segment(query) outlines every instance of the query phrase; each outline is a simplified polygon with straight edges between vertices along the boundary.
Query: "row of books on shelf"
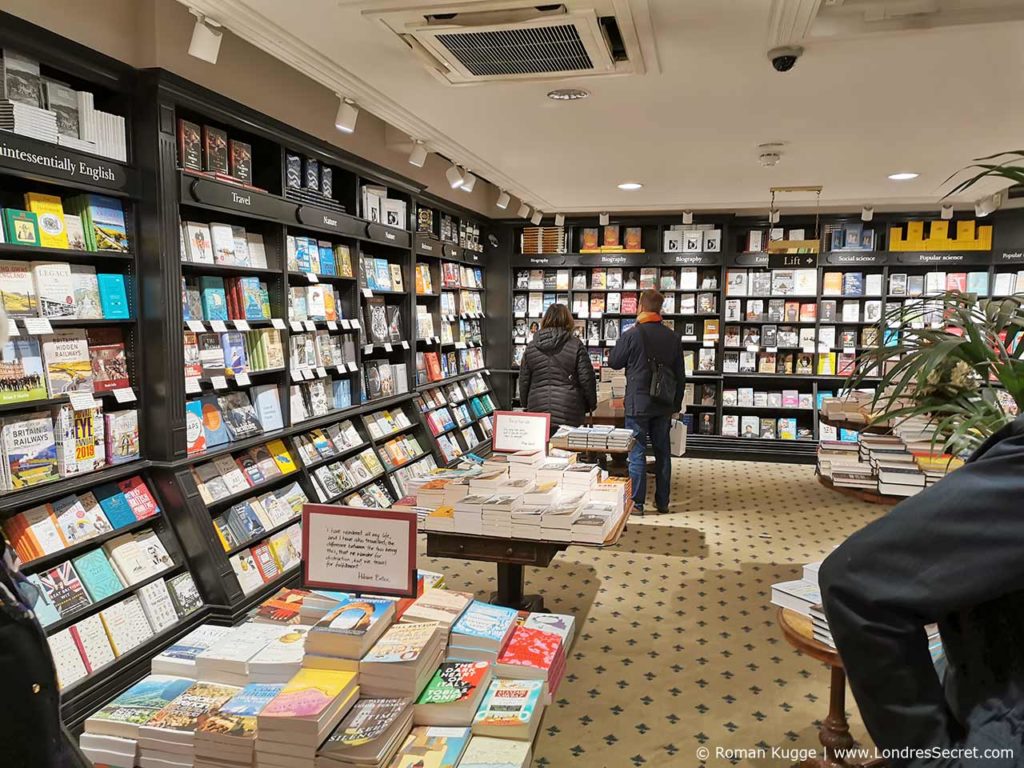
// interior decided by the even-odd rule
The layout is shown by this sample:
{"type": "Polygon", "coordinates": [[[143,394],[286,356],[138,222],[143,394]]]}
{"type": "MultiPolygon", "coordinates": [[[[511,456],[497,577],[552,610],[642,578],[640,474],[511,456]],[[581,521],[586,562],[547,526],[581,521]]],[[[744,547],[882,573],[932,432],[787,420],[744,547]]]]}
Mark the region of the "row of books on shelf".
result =
{"type": "MultiPolygon", "coordinates": [[[[857,329],[841,328],[837,330],[837,326],[800,327],[770,324],[760,325],[725,325],[723,343],[725,349],[736,348],[795,348],[811,350],[818,350],[821,346],[828,350],[841,349],[847,350],[862,347],[877,347],[880,336],[878,326],[869,326],[857,329]]],[[[886,330],[883,335],[887,343],[893,343],[898,331],[886,330]]],[[[705,338],[709,337],[708,324],[705,323],[705,338]]]]}
{"type": "Polygon", "coordinates": [[[418,304],[416,316],[417,339],[439,339],[441,343],[447,344],[456,342],[456,333],[460,342],[481,344],[483,332],[481,319],[470,319],[460,318],[447,321],[443,315],[439,324],[440,328],[440,335],[438,335],[434,315],[429,312],[428,308],[418,304]]]}
{"type": "Polygon", "coordinates": [[[259,487],[297,470],[293,457],[281,440],[275,440],[266,444],[254,446],[236,455],[226,454],[217,457],[210,461],[194,465],[191,469],[195,483],[204,502],[209,505],[231,496],[244,493],[250,489],[259,487]]]}
{"type": "Polygon", "coordinates": [[[489,394],[484,394],[479,397],[475,396],[457,405],[445,405],[426,412],[425,418],[432,434],[436,436],[457,427],[465,427],[481,417],[491,414],[495,409],[489,394]]]}
{"type": "Polygon", "coordinates": [[[458,350],[442,353],[429,351],[416,353],[416,378],[417,386],[440,381],[449,377],[484,369],[483,351],[480,347],[463,350],[458,350]]]}
{"type": "Polygon", "coordinates": [[[256,330],[194,333],[186,330],[183,335],[184,361],[184,375],[186,379],[216,376],[236,376],[243,373],[257,373],[262,371],[279,369],[284,366],[284,354],[279,330],[274,329],[254,329],[256,330]]]}
{"type": "Polygon", "coordinates": [[[186,401],[186,441],[188,454],[197,454],[233,442],[257,436],[265,432],[283,428],[277,384],[255,386],[248,392],[242,390],[222,393],[211,393],[198,398],[186,401]]]}
{"type": "Polygon", "coordinates": [[[27,262],[7,260],[0,262],[0,296],[5,312],[11,317],[41,317],[51,319],[116,320],[129,319],[130,315],[125,278],[122,273],[98,273],[94,266],[52,262],[27,262]]]}
{"type": "Polygon", "coordinates": [[[362,367],[363,373],[364,401],[369,401],[386,398],[407,392],[409,387],[407,363],[392,363],[385,359],[374,360],[364,360],[362,367]]]}
{"type": "Polygon", "coordinates": [[[172,766],[258,763],[273,768],[295,763],[372,768],[410,768],[420,766],[476,768],[491,765],[525,768],[530,764],[531,744],[542,716],[564,676],[575,627],[573,616],[526,613],[474,601],[465,593],[427,588],[416,601],[289,589],[271,598],[244,624],[231,628],[203,625],[153,659],[152,673],[88,718],[80,746],[91,759],[120,767],[157,760],[172,766]],[[365,619],[354,627],[349,615],[358,608],[365,619]],[[303,624],[284,618],[298,615],[303,624]]]}
{"type": "Polygon", "coordinates": [[[185,221],[181,223],[181,260],[190,263],[266,269],[268,265],[265,241],[261,233],[247,231],[243,226],[225,223],[185,221]]]}
{"type": "MultiPolygon", "coordinates": [[[[305,493],[297,482],[292,485],[238,502],[212,520],[214,529],[225,552],[233,550],[301,517],[302,506],[309,501],[305,493]]],[[[287,538],[274,537],[267,542],[272,551],[286,544],[287,538]]],[[[276,558],[281,562],[289,562],[282,553],[276,558]]]]}
{"type": "Polygon", "coordinates": [[[381,451],[380,456],[388,469],[396,469],[424,456],[426,449],[421,445],[420,440],[413,433],[406,433],[385,441],[380,447],[381,451]]]}
{"type": "MultiPolygon", "coordinates": [[[[1011,272],[996,272],[994,279],[994,283],[993,296],[1007,296],[1024,293],[1024,269],[1015,273],[1011,272]]],[[[979,295],[984,295],[979,291],[979,295]]]]}
{"type": "Polygon", "coordinates": [[[354,448],[364,445],[366,441],[359,433],[351,420],[346,420],[310,430],[309,432],[301,433],[292,438],[293,443],[303,464],[307,466],[338,456],[354,448]]]}
{"type": "MultiPolygon", "coordinates": [[[[347,458],[326,463],[313,469],[311,473],[315,489],[321,501],[336,500],[346,492],[355,489],[383,476],[385,470],[376,451],[370,445],[347,458]]],[[[367,492],[372,498],[378,495],[376,490],[368,487],[367,492]]],[[[382,506],[378,502],[371,506],[382,506]]]]}
{"type": "Polygon", "coordinates": [[[354,278],[350,246],[307,237],[288,235],[286,239],[286,254],[288,271],[347,278],[354,278]]]}
{"type": "Polygon", "coordinates": [[[379,344],[400,342],[404,337],[401,306],[395,304],[386,304],[384,297],[374,296],[365,299],[364,312],[367,343],[379,344]]]}
{"type": "Polygon", "coordinates": [[[792,417],[762,417],[746,415],[723,414],[721,436],[749,439],[792,440],[813,440],[813,428],[799,424],[797,419],[792,417]]]}
{"type": "MultiPolygon", "coordinates": [[[[335,322],[346,319],[341,293],[334,289],[321,283],[317,283],[304,286],[293,286],[288,288],[288,320],[294,322],[312,321],[327,322],[335,322]]],[[[352,328],[351,323],[341,322],[341,328],[352,328]]],[[[357,327],[359,322],[353,320],[357,327]]]]}
{"type": "Polygon", "coordinates": [[[69,404],[55,407],[49,412],[24,413],[0,420],[0,488],[5,491],[17,491],[69,477],[76,477],[108,467],[136,460],[140,457],[140,447],[137,409],[104,412],[98,403],[94,407],[76,410],[69,404]]]}
{"type": "Polygon", "coordinates": [[[455,315],[467,313],[474,314],[480,314],[484,312],[482,291],[463,289],[457,294],[452,291],[442,291],[440,297],[440,311],[442,315],[455,315]]]}
{"type": "Polygon", "coordinates": [[[240,587],[245,594],[249,594],[274,581],[284,574],[300,565],[303,551],[301,524],[297,522],[279,533],[231,556],[229,560],[240,587]]]}
{"type": "Polygon", "coordinates": [[[402,407],[398,407],[369,413],[364,415],[364,421],[370,437],[376,440],[387,437],[412,426],[414,423],[402,407]]]}
{"type": "Polygon", "coordinates": [[[0,91],[3,95],[0,105],[0,129],[81,151],[125,162],[127,158],[125,117],[95,109],[93,92],[79,91],[67,84],[51,77],[41,75],[39,60],[6,48],[0,54],[0,91]]]}
{"type": "MultiPolygon", "coordinates": [[[[352,382],[347,378],[315,378],[315,379],[291,385],[289,390],[290,404],[290,418],[293,425],[351,407],[353,405],[352,382]]],[[[367,368],[379,368],[372,363],[368,363],[367,368]]],[[[396,383],[392,379],[391,386],[396,383]]],[[[379,369],[375,375],[380,375],[379,369]]]]}
{"type": "Polygon", "coordinates": [[[145,481],[138,475],[123,480],[102,484],[91,490],[80,494],[71,494],[18,513],[3,522],[3,531],[7,540],[24,565],[37,559],[60,552],[67,548],[156,516],[160,510],[145,481]]]}
{"type": "Polygon", "coordinates": [[[402,267],[402,263],[390,262],[385,258],[360,255],[359,260],[360,265],[359,280],[360,288],[372,290],[401,292],[405,291],[402,267]]]}
{"type": "Polygon", "coordinates": [[[441,266],[441,285],[442,289],[461,288],[480,291],[484,289],[483,278],[483,271],[481,267],[457,264],[449,261],[442,261],[441,266]]]}
{"type": "MultiPolygon", "coordinates": [[[[476,252],[483,252],[483,247],[480,238],[480,228],[478,224],[463,219],[459,219],[441,210],[439,216],[438,237],[445,242],[450,242],[476,252]]],[[[417,223],[416,228],[419,233],[434,234],[434,227],[435,211],[429,207],[417,205],[417,223]]]]}
{"type": "MultiPolygon", "coordinates": [[[[817,253],[817,243],[809,244],[804,242],[807,234],[805,228],[791,228],[787,234],[783,227],[772,227],[767,230],[748,230],[743,235],[740,246],[743,251],[749,253],[760,253],[769,250],[774,242],[776,248],[780,248],[779,241],[798,241],[799,244],[785,249],[785,253],[817,253]]],[[[870,233],[872,246],[867,250],[873,250],[874,234],[872,230],[864,230],[870,233]]]]}
{"type": "Polygon", "coordinates": [[[610,267],[595,267],[584,269],[516,269],[515,274],[514,291],[585,291],[592,290],[635,291],[656,288],[666,291],[718,290],[719,271],[692,267],[648,267],[637,269],[610,267]]]}
{"type": "Polygon", "coordinates": [[[900,303],[887,302],[883,305],[882,300],[845,300],[841,302],[823,299],[819,302],[801,302],[772,299],[766,302],[762,299],[727,299],[725,303],[724,322],[763,322],[812,323],[817,321],[826,322],[878,322],[882,320],[884,310],[895,310],[900,303]]]}
{"type": "Polygon", "coordinates": [[[259,321],[271,319],[271,307],[267,283],[255,277],[234,277],[225,279],[218,276],[200,276],[194,279],[181,277],[182,297],[182,316],[184,321],[223,321],[232,320],[259,321]]]}
{"type": "MultiPolygon", "coordinates": [[[[745,374],[749,373],[791,375],[847,376],[856,369],[857,354],[852,352],[787,353],[760,351],[724,351],[722,357],[722,372],[745,374]]],[[[715,349],[700,349],[697,371],[715,371],[715,349]]],[[[684,353],[684,363],[687,355],[693,354],[688,351],[684,353]]]]}
{"type": "Polygon", "coordinates": [[[493,435],[493,422],[491,416],[482,416],[476,422],[449,433],[438,435],[435,439],[438,449],[446,463],[450,464],[457,459],[481,447],[493,435]]]}
{"type": "MultiPolygon", "coordinates": [[[[60,687],[64,689],[90,675],[99,672],[117,659],[161,632],[168,629],[203,606],[203,600],[194,583],[191,574],[186,572],[167,579],[159,578],[143,586],[125,598],[47,637],[60,687]]],[[[50,609],[40,597],[35,606],[35,612],[42,622],[50,609]]]]}
{"type": "Polygon", "coordinates": [[[806,269],[774,269],[765,271],[753,269],[728,269],[726,273],[725,294],[733,297],[756,296],[766,297],[771,296],[800,296],[813,297],[817,295],[818,279],[818,270],[814,268],[806,269]]]}
{"type": "MultiPolygon", "coordinates": [[[[987,271],[961,272],[950,272],[935,271],[920,275],[910,275],[903,273],[890,273],[888,295],[899,297],[916,297],[941,294],[946,292],[972,293],[982,297],[989,294],[989,275],[987,271]]],[[[997,274],[995,280],[995,295],[1002,293],[1006,285],[1006,279],[997,274]]],[[[1012,289],[1004,293],[1013,293],[1012,289]]]]}
{"type": "Polygon", "coordinates": [[[462,402],[475,395],[481,395],[490,391],[482,376],[478,374],[459,381],[423,390],[416,398],[416,403],[421,412],[425,413],[429,410],[451,404],[462,402]]]}
{"type": "Polygon", "coordinates": [[[12,404],[59,397],[71,393],[103,393],[129,387],[129,378],[123,336],[119,328],[96,327],[87,329],[63,329],[42,337],[26,336],[14,337],[0,349],[0,404],[12,404]]]}
{"type": "Polygon", "coordinates": [[[314,332],[292,333],[289,337],[289,369],[346,366],[349,362],[356,363],[356,351],[355,340],[350,336],[333,335],[327,330],[319,330],[314,332]]]}
{"type": "Polygon", "coordinates": [[[313,202],[344,211],[344,207],[333,198],[334,167],[317,159],[286,150],[285,157],[285,195],[291,197],[296,197],[307,202],[313,202]]]}
{"type": "Polygon", "coordinates": [[[408,208],[405,200],[389,197],[387,187],[371,184],[362,184],[361,189],[361,210],[364,218],[369,221],[403,229],[409,229],[408,208]]]}
{"type": "Polygon", "coordinates": [[[252,148],[250,144],[229,136],[225,130],[206,124],[200,125],[183,118],[178,118],[177,125],[178,161],[180,167],[193,174],[208,175],[221,181],[252,188],[252,148]]]}

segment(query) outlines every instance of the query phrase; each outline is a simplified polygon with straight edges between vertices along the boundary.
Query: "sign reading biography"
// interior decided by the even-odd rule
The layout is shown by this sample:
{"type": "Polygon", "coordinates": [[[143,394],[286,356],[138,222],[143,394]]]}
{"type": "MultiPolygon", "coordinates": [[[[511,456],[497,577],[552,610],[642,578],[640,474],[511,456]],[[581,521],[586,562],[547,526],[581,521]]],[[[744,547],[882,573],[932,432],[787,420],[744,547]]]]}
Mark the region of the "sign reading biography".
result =
{"type": "Polygon", "coordinates": [[[187,192],[195,201],[229,210],[259,217],[289,221],[295,221],[297,205],[268,194],[208,179],[198,178],[183,174],[182,182],[187,188],[187,192]]]}
{"type": "Polygon", "coordinates": [[[663,254],[661,257],[661,265],[692,266],[717,265],[722,264],[722,257],[721,253],[677,253],[673,254],[663,254]]]}
{"type": "Polygon", "coordinates": [[[72,151],[65,148],[3,130],[0,134],[0,166],[19,171],[37,173],[117,192],[128,192],[133,174],[131,170],[119,162],[88,154],[72,151]]]}
{"type": "Polygon", "coordinates": [[[408,248],[410,245],[410,235],[408,231],[385,226],[374,222],[367,225],[367,235],[373,241],[397,247],[408,248]]]}
{"type": "Polygon", "coordinates": [[[302,205],[297,208],[297,218],[300,223],[314,228],[330,230],[346,235],[356,237],[367,237],[367,222],[340,212],[315,206],[302,205]]]}
{"type": "Polygon", "coordinates": [[[514,257],[512,267],[522,267],[526,266],[533,267],[560,266],[566,264],[566,257],[564,254],[532,255],[525,254],[514,257]]]}
{"type": "Polygon", "coordinates": [[[494,452],[507,453],[522,451],[543,451],[546,455],[550,429],[551,414],[542,413],[495,411],[493,415],[493,436],[492,447],[494,452]]]}
{"type": "Polygon", "coordinates": [[[304,587],[415,598],[417,592],[416,547],[417,518],[415,513],[319,504],[304,504],[302,514],[304,587]]]}
{"type": "Polygon", "coordinates": [[[648,262],[648,254],[622,253],[601,253],[599,254],[581,254],[579,257],[579,264],[586,267],[593,266],[628,266],[633,267],[646,265],[648,262]]]}

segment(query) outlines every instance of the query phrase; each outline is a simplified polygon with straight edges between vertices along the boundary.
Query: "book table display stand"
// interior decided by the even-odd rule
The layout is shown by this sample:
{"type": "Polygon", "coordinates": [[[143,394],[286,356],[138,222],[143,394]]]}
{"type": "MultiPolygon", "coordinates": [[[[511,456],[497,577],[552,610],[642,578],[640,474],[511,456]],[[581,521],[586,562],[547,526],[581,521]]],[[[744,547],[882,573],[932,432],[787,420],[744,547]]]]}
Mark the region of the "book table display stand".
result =
{"type": "Polygon", "coordinates": [[[490,597],[491,603],[507,607],[534,612],[546,612],[542,597],[538,595],[524,595],[524,566],[548,567],[555,555],[571,546],[609,547],[617,544],[625,530],[633,505],[631,501],[627,501],[621,517],[605,540],[600,544],[528,539],[519,539],[441,531],[427,531],[427,556],[497,563],[497,589],[490,597]]]}
{"type": "Polygon", "coordinates": [[[813,639],[810,620],[793,611],[780,608],[777,613],[777,621],[787,642],[802,653],[830,667],[831,675],[828,715],[821,721],[819,729],[819,740],[825,750],[823,756],[804,760],[798,764],[798,768],[886,768],[885,760],[874,760],[861,763],[851,763],[836,754],[836,750],[848,750],[854,746],[854,740],[850,733],[845,713],[846,691],[846,677],[841,658],[836,650],[813,639]]]}
{"type": "MultiPolygon", "coordinates": [[[[831,479],[819,474],[818,479],[819,483],[831,490],[868,503],[883,505],[895,505],[903,501],[905,497],[891,496],[867,489],[835,486],[831,479]]],[[[872,434],[891,434],[891,427],[885,426],[870,426],[837,419],[830,419],[826,417],[819,411],[819,422],[838,429],[844,429],[872,434]]]]}

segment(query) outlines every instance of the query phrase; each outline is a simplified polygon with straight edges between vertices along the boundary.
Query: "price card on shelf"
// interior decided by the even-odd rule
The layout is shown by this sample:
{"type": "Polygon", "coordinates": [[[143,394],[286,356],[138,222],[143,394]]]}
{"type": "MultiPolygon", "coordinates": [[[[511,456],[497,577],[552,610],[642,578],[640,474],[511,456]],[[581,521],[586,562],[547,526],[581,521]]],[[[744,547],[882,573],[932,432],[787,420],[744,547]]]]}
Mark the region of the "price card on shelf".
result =
{"type": "Polygon", "coordinates": [[[843,349],[843,354],[854,355],[856,354],[856,348],[854,347],[846,347],[844,348],[843,349]]]}
{"type": "Polygon", "coordinates": [[[550,414],[521,412],[495,411],[493,415],[493,450],[498,453],[505,452],[547,450],[547,444],[550,427],[550,414]]]}
{"type": "Polygon", "coordinates": [[[49,318],[39,318],[27,317],[23,319],[26,332],[33,335],[46,335],[54,333],[49,318]]]}
{"type": "Polygon", "coordinates": [[[338,326],[337,322],[333,321],[326,321],[327,330],[334,331],[338,330],[338,326]]]}
{"type": "Polygon", "coordinates": [[[303,380],[303,378],[300,369],[291,369],[290,374],[293,382],[299,382],[303,380]]]}
{"type": "Polygon", "coordinates": [[[804,343],[801,347],[801,352],[805,354],[813,354],[815,351],[815,347],[813,343],[804,343]]]}
{"type": "Polygon", "coordinates": [[[383,347],[384,347],[385,352],[389,353],[393,351],[393,348],[391,343],[384,343],[383,347]]]}
{"type": "Polygon", "coordinates": [[[746,351],[756,353],[760,351],[759,345],[755,344],[746,344],[746,351]]]}
{"type": "Polygon", "coordinates": [[[316,373],[317,377],[322,378],[326,378],[328,374],[326,368],[322,366],[316,368],[316,373]]]}
{"type": "Polygon", "coordinates": [[[13,337],[21,335],[16,323],[13,318],[8,318],[8,324],[9,336],[13,337]]]}
{"type": "Polygon", "coordinates": [[[605,346],[615,346],[617,342],[617,339],[605,339],[605,346]]]}
{"type": "Polygon", "coordinates": [[[195,377],[186,377],[185,382],[185,389],[186,393],[197,393],[201,392],[200,380],[195,377]]]}
{"type": "Polygon", "coordinates": [[[766,347],[766,352],[771,354],[775,354],[779,351],[777,347],[766,347]]]}
{"type": "Polygon", "coordinates": [[[706,339],[702,341],[702,346],[706,348],[714,347],[716,342],[710,339],[706,339]]]}
{"type": "MultiPolygon", "coordinates": [[[[515,312],[514,314],[514,318],[525,318],[526,316],[526,312],[515,312]]],[[[582,314],[578,316],[582,317],[582,314]]]]}
{"type": "Polygon", "coordinates": [[[595,311],[597,312],[591,312],[590,314],[590,318],[593,319],[601,319],[603,315],[603,312],[599,311],[595,311]]]}
{"type": "Polygon", "coordinates": [[[458,349],[466,349],[467,347],[466,343],[462,341],[457,341],[454,346],[458,349]]]}
{"type": "Polygon", "coordinates": [[[697,337],[695,336],[688,336],[684,335],[680,337],[681,341],[686,342],[694,342],[698,341],[697,337]]]}
{"type": "Polygon", "coordinates": [[[374,349],[374,344],[366,344],[363,349],[363,354],[368,355],[373,353],[374,349]]]}
{"type": "Polygon", "coordinates": [[[118,388],[113,390],[113,394],[117,403],[125,403],[134,402],[137,400],[133,387],[125,387],[123,388],[118,388]]]}
{"type": "Polygon", "coordinates": [[[315,321],[307,320],[304,323],[304,327],[306,331],[312,332],[316,332],[316,326],[315,321]]]}
{"type": "Polygon", "coordinates": [[[313,272],[305,273],[309,283],[318,283],[319,279],[317,274],[313,272]]]}
{"type": "Polygon", "coordinates": [[[304,329],[301,321],[297,321],[293,320],[290,324],[291,329],[293,332],[300,333],[304,331],[304,329]]]}
{"type": "Polygon", "coordinates": [[[357,364],[353,361],[348,361],[347,364],[348,370],[351,372],[357,372],[358,368],[357,364]]]}
{"type": "Polygon", "coordinates": [[[222,375],[211,376],[211,384],[215,390],[220,390],[227,389],[227,384],[226,377],[222,375]]]}
{"type": "Polygon", "coordinates": [[[286,330],[286,325],[283,319],[279,318],[273,318],[271,321],[273,328],[280,330],[286,330]]]}
{"type": "Polygon", "coordinates": [[[72,408],[76,411],[82,411],[97,408],[98,404],[91,392],[70,392],[68,395],[72,408]]]}
{"type": "Polygon", "coordinates": [[[478,313],[474,313],[474,317],[477,319],[484,319],[484,317],[483,313],[477,312],[478,313]]]}
{"type": "Polygon", "coordinates": [[[222,333],[227,332],[227,328],[225,322],[220,320],[211,320],[210,323],[211,330],[218,333],[222,333]]]}
{"type": "Polygon", "coordinates": [[[246,320],[235,320],[234,323],[236,330],[243,331],[250,331],[250,326],[246,320]]]}
{"type": "Polygon", "coordinates": [[[301,371],[302,378],[306,380],[311,380],[314,378],[314,374],[312,370],[308,368],[302,368],[301,371]]]}
{"type": "Polygon", "coordinates": [[[200,333],[205,332],[206,328],[204,322],[199,320],[187,320],[186,323],[189,330],[193,332],[200,333]]]}
{"type": "Polygon", "coordinates": [[[404,340],[400,342],[403,348],[404,349],[408,349],[410,348],[408,340],[404,340]]]}
{"type": "Polygon", "coordinates": [[[371,298],[373,297],[373,293],[371,289],[367,288],[363,288],[362,293],[365,298],[371,298]]]}
{"type": "Polygon", "coordinates": [[[237,385],[241,387],[245,386],[249,386],[251,382],[248,372],[242,372],[235,375],[235,380],[237,385]]]}

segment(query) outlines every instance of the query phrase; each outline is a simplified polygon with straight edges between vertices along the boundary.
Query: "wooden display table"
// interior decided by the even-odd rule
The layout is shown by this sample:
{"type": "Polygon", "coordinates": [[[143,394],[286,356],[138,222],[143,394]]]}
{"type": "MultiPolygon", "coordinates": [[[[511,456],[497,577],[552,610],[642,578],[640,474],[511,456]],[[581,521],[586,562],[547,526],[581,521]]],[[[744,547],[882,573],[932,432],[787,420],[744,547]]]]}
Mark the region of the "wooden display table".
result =
{"type": "Polygon", "coordinates": [[[804,760],[799,764],[799,768],[883,768],[887,764],[880,759],[861,763],[848,762],[835,754],[836,749],[847,750],[853,747],[854,743],[845,714],[846,678],[841,658],[836,650],[814,639],[810,619],[794,611],[780,608],[777,613],[777,621],[787,642],[806,655],[829,666],[831,671],[829,710],[819,729],[819,740],[824,749],[824,757],[804,760]]]}
{"type": "Polygon", "coordinates": [[[843,429],[870,434],[890,434],[892,431],[892,425],[879,425],[869,426],[865,423],[856,422],[826,417],[819,409],[818,416],[820,422],[837,429],[843,429]]]}
{"type": "Polygon", "coordinates": [[[834,491],[857,499],[865,502],[883,505],[895,505],[905,500],[908,497],[883,495],[876,491],[868,489],[843,487],[834,485],[833,480],[818,473],[817,477],[820,483],[827,488],[834,491]]]}
{"type": "Polygon", "coordinates": [[[599,544],[498,537],[442,531],[426,531],[428,556],[496,563],[498,589],[490,596],[490,602],[517,610],[546,611],[541,595],[524,595],[524,566],[547,567],[556,554],[572,546],[606,547],[617,544],[624,531],[633,506],[632,502],[628,501],[620,518],[605,541],[599,544]]]}

